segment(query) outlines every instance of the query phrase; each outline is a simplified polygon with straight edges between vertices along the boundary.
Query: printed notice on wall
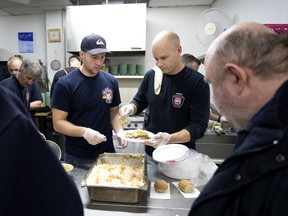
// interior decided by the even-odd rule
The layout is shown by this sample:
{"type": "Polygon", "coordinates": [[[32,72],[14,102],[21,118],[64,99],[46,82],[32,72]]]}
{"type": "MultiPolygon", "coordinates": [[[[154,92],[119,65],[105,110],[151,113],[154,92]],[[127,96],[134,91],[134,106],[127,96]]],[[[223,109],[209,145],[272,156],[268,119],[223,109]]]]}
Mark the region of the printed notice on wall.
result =
{"type": "Polygon", "coordinates": [[[33,45],[34,41],[33,43],[33,32],[18,32],[18,41],[19,53],[32,53],[34,52],[33,45]]]}

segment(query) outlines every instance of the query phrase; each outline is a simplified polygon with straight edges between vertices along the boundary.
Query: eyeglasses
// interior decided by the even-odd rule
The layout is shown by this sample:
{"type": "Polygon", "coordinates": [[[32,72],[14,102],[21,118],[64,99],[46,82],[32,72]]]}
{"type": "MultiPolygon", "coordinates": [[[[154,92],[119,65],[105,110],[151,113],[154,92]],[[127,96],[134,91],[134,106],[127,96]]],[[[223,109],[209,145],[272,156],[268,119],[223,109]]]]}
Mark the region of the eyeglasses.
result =
{"type": "Polygon", "coordinates": [[[18,69],[10,69],[8,70],[12,72],[15,71],[16,72],[20,70],[18,69]]]}

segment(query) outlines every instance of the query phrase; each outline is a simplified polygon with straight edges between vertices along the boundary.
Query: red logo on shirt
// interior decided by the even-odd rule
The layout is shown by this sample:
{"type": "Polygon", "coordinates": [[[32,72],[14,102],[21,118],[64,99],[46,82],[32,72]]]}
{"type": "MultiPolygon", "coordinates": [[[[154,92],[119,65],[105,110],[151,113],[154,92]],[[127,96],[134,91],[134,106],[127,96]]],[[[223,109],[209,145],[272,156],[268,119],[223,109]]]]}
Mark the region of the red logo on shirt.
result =
{"type": "Polygon", "coordinates": [[[108,87],[106,88],[102,91],[102,98],[107,102],[105,103],[110,103],[108,104],[112,103],[113,97],[113,91],[109,88],[108,87]]]}
{"type": "Polygon", "coordinates": [[[183,104],[185,100],[185,97],[180,93],[175,93],[177,94],[173,95],[172,99],[172,103],[175,108],[181,108],[181,107],[183,104]]]}

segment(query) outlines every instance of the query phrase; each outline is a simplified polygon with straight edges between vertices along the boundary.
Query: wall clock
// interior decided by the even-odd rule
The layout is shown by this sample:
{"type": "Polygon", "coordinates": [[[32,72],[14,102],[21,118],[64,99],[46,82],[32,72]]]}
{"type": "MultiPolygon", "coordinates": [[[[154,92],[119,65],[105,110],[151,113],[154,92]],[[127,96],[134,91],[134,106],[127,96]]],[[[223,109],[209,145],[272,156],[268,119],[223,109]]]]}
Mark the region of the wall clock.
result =
{"type": "Polygon", "coordinates": [[[57,29],[48,29],[48,42],[61,42],[61,32],[59,28],[57,29]]]}
{"type": "Polygon", "coordinates": [[[54,59],[54,60],[51,61],[50,65],[51,69],[55,70],[59,70],[61,68],[61,64],[59,60],[54,59]]]}

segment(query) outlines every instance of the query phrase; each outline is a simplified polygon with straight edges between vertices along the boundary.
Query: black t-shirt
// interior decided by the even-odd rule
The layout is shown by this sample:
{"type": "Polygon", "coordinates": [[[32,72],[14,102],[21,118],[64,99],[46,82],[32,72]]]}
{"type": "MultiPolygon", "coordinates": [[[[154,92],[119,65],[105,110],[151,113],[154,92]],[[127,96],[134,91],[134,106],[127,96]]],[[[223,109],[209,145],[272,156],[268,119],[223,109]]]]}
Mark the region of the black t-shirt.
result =
{"type": "MultiPolygon", "coordinates": [[[[190,142],[183,144],[190,148],[195,149],[195,140],[201,138],[205,133],[209,117],[210,109],[210,94],[209,85],[204,81],[204,77],[202,74],[187,67],[184,67],[182,71],[175,75],[170,75],[164,74],[160,93],[157,96],[154,92],[154,75],[155,73],[153,69],[149,70],[145,75],[142,81],[137,93],[132,101],[136,106],[139,113],[149,106],[149,115],[145,117],[145,129],[154,133],[161,132],[173,133],[185,129],[189,131],[191,138],[190,142]]],[[[154,148],[149,146],[145,146],[146,152],[147,154],[152,155],[154,148]]]]}
{"type": "Polygon", "coordinates": [[[77,69],[77,67],[68,67],[64,69],[56,72],[53,78],[53,79],[50,92],[50,98],[53,98],[53,93],[55,85],[61,77],[65,76],[66,74],[71,72],[72,71],[77,69]]]}

